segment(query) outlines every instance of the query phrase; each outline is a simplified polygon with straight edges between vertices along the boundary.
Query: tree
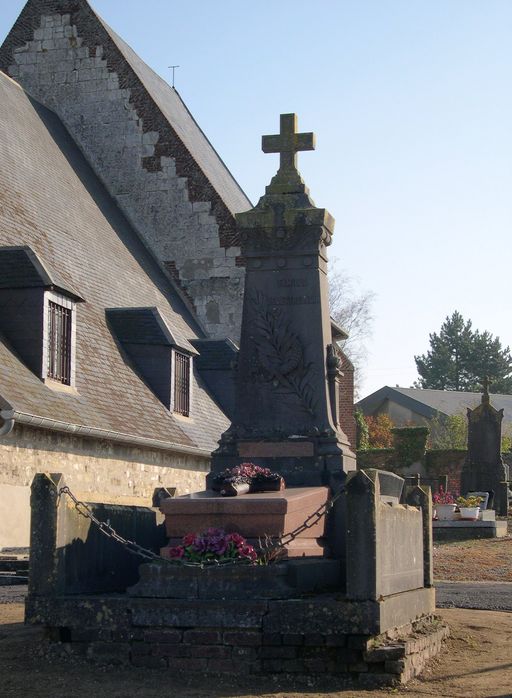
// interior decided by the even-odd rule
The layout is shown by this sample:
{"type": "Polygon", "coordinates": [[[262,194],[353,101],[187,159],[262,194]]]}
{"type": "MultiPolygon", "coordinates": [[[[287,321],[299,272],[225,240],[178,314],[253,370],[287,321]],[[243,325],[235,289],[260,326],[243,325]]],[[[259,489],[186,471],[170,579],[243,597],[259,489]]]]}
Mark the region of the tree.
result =
{"type": "Polygon", "coordinates": [[[394,425],[391,419],[387,414],[382,413],[375,416],[364,416],[368,426],[369,444],[370,448],[389,448],[393,447],[393,435],[391,430],[393,429],[394,425]]]}
{"type": "Polygon", "coordinates": [[[356,409],[354,415],[355,420],[356,424],[356,450],[367,450],[370,446],[369,437],[369,433],[368,424],[362,412],[358,409],[356,409]]]}
{"type": "Polygon", "coordinates": [[[373,292],[359,290],[356,279],[340,269],[332,271],[332,266],[329,275],[329,301],[331,315],[336,322],[341,325],[348,335],[348,339],[339,342],[340,347],[354,365],[355,373],[355,389],[356,393],[362,377],[362,367],[367,355],[366,343],[371,336],[373,319],[372,304],[375,296],[373,292]]]}
{"type": "Polygon", "coordinates": [[[434,417],[429,420],[429,424],[430,432],[427,446],[431,449],[463,449],[467,448],[468,425],[467,415],[461,413],[447,416],[437,413],[434,417]]]}
{"type": "Polygon", "coordinates": [[[483,378],[487,376],[491,383],[492,391],[496,393],[512,393],[512,358],[509,347],[502,348],[499,337],[494,338],[488,331],[481,332],[472,329],[471,320],[465,321],[459,312],[455,311],[451,317],[447,317],[441,327],[439,334],[433,333],[429,335],[430,349],[426,354],[414,357],[420,379],[413,384],[416,388],[480,392],[483,378]]]}

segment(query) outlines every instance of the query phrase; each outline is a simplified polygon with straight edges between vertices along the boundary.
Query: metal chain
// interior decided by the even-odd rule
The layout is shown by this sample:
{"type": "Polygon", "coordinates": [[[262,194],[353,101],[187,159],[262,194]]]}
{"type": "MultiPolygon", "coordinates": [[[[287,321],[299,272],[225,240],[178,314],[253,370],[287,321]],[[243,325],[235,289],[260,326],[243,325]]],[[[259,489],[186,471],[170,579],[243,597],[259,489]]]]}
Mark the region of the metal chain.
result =
{"type": "Polygon", "coordinates": [[[58,493],[59,497],[63,494],[68,495],[73,502],[78,513],[84,517],[92,521],[104,535],[120,543],[130,552],[150,560],[162,560],[161,556],[148,549],[144,548],[133,541],[128,540],[119,535],[111,525],[109,521],[105,522],[99,520],[92,512],[89,506],[85,503],[77,499],[68,486],[63,486],[58,493]]]}
{"type": "MultiPolygon", "coordinates": [[[[108,520],[104,522],[99,520],[92,512],[89,506],[84,502],[77,499],[68,486],[63,486],[58,493],[59,499],[62,494],[67,495],[73,502],[79,514],[92,521],[103,534],[121,544],[129,552],[152,561],[163,561],[173,564],[179,564],[187,566],[201,566],[213,564],[221,565],[232,564],[247,564],[251,561],[245,559],[235,558],[222,561],[215,560],[205,561],[199,563],[177,559],[172,560],[161,556],[131,540],[126,539],[116,532],[108,520]]],[[[317,524],[331,509],[346,489],[342,486],[337,493],[317,508],[317,510],[308,516],[305,521],[292,531],[281,536],[265,546],[265,552],[274,554],[297,538],[301,533],[317,524]]]]}

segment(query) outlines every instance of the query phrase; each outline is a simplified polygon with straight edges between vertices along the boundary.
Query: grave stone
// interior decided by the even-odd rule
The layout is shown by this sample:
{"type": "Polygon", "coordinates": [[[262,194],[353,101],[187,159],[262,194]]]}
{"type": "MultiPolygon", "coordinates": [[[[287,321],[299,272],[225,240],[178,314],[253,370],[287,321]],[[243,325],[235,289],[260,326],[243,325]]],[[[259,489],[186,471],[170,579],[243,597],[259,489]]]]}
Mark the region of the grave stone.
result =
{"type": "Polygon", "coordinates": [[[503,409],[497,410],[490,404],[489,387],[489,382],[487,378],[483,382],[483,390],[481,404],[473,410],[467,409],[468,425],[468,447],[466,459],[462,469],[460,488],[461,494],[466,494],[471,491],[483,491],[494,492],[495,508],[499,514],[507,515],[507,487],[506,483],[509,479],[509,468],[503,461],[501,454],[501,429],[503,417],[503,409]]]}
{"type": "Polygon", "coordinates": [[[213,456],[211,478],[217,472],[247,461],[279,471],[284,476],[288,486],[339,485],[347,471],[355,470],[355,458],[337,422],[338,388],[338,370],[333,343],[328,301],[326,248],[331,242],[334,220],[326,210],[315,206],[296,167],[297,151],[314,149],[314,134],[297,132],[297,120],[295,114],[282,114],[280,135],[263,136],[262,147],[266,153],[280,153],[280,167],[255,208],[236,215],[243,257],[246,261],[246,280],[240,349],[236,380],[236,408],[231,426],[223,435],[213,456]]]}

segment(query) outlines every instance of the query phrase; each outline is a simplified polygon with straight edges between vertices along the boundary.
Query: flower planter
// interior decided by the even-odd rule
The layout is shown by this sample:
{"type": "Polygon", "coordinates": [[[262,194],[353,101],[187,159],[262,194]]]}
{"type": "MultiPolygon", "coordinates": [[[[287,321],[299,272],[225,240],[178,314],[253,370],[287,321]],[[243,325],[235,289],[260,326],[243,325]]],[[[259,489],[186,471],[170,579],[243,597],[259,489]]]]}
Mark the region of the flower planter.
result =
{"type": "Polygon", "coordinates": [[[251,487],[249,483],[231,483],[227,482],[221,486],[220,493],[223,496],[236,496],[249,493],[251,487]]]}
{"type": "Polygon", "coordinates": [[[436,515],[438,520],[452,520],[455,518],[455,514],[456,504],[436,504],[435,509],[436,515]]]}
{"type": "Polygon", "coordinates": [[[480,507],[459,507],[460,515],[460,520],[467,520],[476,521],[478,518],[480,510],[480,507]]]}

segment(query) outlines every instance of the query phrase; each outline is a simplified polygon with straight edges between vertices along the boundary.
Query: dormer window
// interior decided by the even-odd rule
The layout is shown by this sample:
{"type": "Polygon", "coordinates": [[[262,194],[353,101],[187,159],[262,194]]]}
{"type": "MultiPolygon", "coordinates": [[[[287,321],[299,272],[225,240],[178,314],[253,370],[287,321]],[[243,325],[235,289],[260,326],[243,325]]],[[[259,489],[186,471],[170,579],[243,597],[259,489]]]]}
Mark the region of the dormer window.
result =
{"type": "Polygon", "coordinates": [[[65,385],[71,385],[72,381],[73,323],[73,304],[68,302],[67,306],[62,304],[63,299],[57,302],[48,298],[47,315],[47,377],[65,385]]]}
{"type": "Polygon", "coordinates": [[[158,308],[154,307],[134,307],[130,308],[111,308],[106,310],[108,321],[113,333],[132,363],[133,367],[163,405],[174,414],[189,418],[192,412],[191,405],[193,358],[198,352],[187,339],[172,332],[158,308]]]}
{"type": "Polygon", "coordinates": [[[59,389],[63,386],[73,386],[75,369],[74,353],[76,330],[76,306],[84,300],[59,275],[54,273],[31,248],[24,246],[0,247],[0,329],[26,366],[50,387],[59,389]]]}
{"type": "Polygon", "coordinates": [[[190,371],[191,367],[190,356],[177,351],[173,351],[174,363],[174,392],[173,411],[184,416],[188,417],[190,413],[190,371]]]}

